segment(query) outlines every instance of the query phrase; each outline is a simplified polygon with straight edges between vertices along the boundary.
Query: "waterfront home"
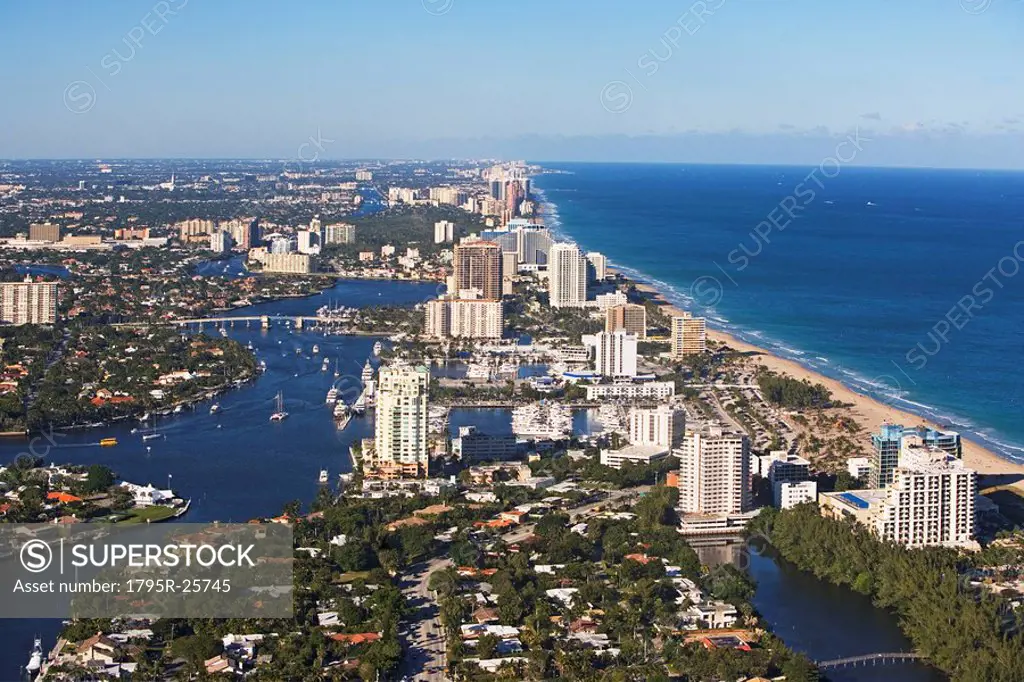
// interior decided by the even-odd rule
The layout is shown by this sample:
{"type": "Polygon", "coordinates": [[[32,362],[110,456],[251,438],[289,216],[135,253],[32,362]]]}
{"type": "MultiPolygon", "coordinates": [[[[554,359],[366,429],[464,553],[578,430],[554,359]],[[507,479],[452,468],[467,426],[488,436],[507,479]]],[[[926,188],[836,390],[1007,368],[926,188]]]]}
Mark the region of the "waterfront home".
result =
{"type": "Polygon", "coordinates": [[[164,490],[158,489],[150,484],[143,486],[127,482],[123,482],[119,485],[126,489],[133,495],[134,506],[143,507],[159,504],[167,504],[172,502],[175,496],[172,490],[164,490]]]}

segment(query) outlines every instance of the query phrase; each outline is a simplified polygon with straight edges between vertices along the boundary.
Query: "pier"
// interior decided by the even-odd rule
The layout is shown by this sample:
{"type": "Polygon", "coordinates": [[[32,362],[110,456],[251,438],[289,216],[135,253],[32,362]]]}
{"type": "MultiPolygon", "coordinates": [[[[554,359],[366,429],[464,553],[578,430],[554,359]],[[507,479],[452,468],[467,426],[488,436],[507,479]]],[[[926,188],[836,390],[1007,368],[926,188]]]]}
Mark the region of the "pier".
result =
{"type": "Polygon", "coordinates": [[[886,665],[904,663],[924,659],[923,655],[910,652],[884,652],[816,662],[817,667],[822,670],[839,669],[865,666],[886,665]]]}

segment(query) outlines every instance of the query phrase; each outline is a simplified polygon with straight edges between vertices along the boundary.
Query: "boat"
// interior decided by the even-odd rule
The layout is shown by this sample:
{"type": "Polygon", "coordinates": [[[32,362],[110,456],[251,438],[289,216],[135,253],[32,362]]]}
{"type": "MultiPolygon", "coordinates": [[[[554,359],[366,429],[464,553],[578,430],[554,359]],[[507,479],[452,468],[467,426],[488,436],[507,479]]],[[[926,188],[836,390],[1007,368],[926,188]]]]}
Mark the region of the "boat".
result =
{"type": "Polygon", "coordinates": [[[250,349],[250,351],[254,349],[254,347],[251,341],[249,341],[246,346],[249,351],[250,349]]]}
{"type": "Polygon", "coordinates": [[[328,482],[329,476],[327,469],[321,469],[320,471],[318,480],[320,484],[325,484],[328,482]]]}
{"type": "Polygon", "coordinates": [[[288,413],[284,410],[283,401],[283,394],[279,391],[276,397],[276,410],[270,417],[270,421],[274,422],[278,421],[282,421],[288,417],[288,413]]]}
{"type": "Polygon", "coordinates": [[[373,353],[375,356],[379,356],[383,348],[381,341],[376,341],[373,347],[373,353]]]}
{"type": "Polygon", "coordinates": [[[220,411],[220,407],[218,403],[215,403],[211,405],[210,410],[210,414],[216,414],[220,411]]]}
{"type": "Polygon", "coordinates": [[[31,652],[29,661],[25,668],[26,673],[28,673],[30,678],[34,678],[32,677],[41,670],[43,655],[41,639],[37,637],[34,640],[33,648],[31,652]]]}
{"type": "Polygon", "coordinates": [[[361,393],[355,402],[351,407],[351,412],[357,415],[360,415],[364,413],[366,409],[366,403],[365,394],[361,393]]]}
{"type": "Polygon", "coordinates": [[[329,360],[325,357],[322,364],[321,371],[327,372],[326,371],[328,370],[329,366],[329,360]]]}
{"type": "Polygon", "coordinates": [[[352,410],[342,401],[338,401],[335,406],[333,413],[337,429],[342,430],[346,428],[353,415],[352,410]]]}
{"type": "Polygon", "coordinates": [[[368,358],[362,370],[361,376],[361,380],[364,385],[373,379],[374,374],[374,370],[368,358]]]}
{"type": "Polygon", "coordinates": [[[106,447],[115,446],[118,444],[117,438],[104,438],[99,441],[100,446],[106,447]]]}
{"type": "Polygon", "coordinates": [[[142,441],[147,441],[159,438],[163,438],[165,434],[159,433],[147,433],[142,436],[142,441]]]}
{"type": "Polygon", "coordinates": [[[337,388],[333,387],[327,392],[326,399],[326,403],[334,403],[337,401],[339,392],[337,388]]]}
{"type": "Polygon", "coordinates": [[[319,346],[316,344],[315,343],[312,347],[312,354],[318,354],[319,352],[319,346]]]}
{"type": "Polygon", "coordinates": [[[174,408],[173,413],[177,414],[182,412],[183,410],[183,406],[179,404],[174,408]]]}

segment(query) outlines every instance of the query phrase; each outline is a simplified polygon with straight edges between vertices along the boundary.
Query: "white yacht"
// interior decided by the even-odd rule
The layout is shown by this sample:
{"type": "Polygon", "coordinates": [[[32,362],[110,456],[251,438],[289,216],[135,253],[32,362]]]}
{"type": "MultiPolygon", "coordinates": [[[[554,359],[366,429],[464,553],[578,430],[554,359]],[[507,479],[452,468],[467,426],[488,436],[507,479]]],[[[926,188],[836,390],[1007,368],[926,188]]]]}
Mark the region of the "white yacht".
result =
{"type": "Polygon", "coordinates": [[[25,668],[26,673],[28,673],[30,679],[34,679],[35,675],[40,671],[42,665],[43,655],[41,639],[37,637],[34,640],[33,648],[31,652],[29,661],[25,668]]]}
{"type": "Polygon", "coordinates": [[[319,474],[318,481],[321,484],[325,484],[328,482],[329,478],[328,470],[324,469],[321,469],[319,474]]]}
{"type": "Polygon", "coordinates": [[[339,392],[336,387],[332,387],[327,393],[326,398],[326,403],[331,404],[336,402],[338,398],[339,392]]]}
{"type": "Polygon", "coordinates": [[[540,402],[517,407],[512,412],[512,429],[517,437],[558,440],[571,436],[572,432],[572,410],[568,407],[557,403],[540,402]]]}

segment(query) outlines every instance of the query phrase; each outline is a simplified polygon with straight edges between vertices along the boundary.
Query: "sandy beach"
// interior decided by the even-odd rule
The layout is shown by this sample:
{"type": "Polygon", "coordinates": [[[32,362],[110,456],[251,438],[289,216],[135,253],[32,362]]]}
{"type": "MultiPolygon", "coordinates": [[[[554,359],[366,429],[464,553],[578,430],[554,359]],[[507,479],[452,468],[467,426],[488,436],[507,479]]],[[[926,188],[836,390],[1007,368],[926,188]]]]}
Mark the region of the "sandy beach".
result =
{"type": "MultiPolygon", "coordinates": [[[[778,373],[825,386],[838,401],[852,405],[849,411],[852,417],[870,432],[874,432],[884,423],[894,423],[909,426],[924,425],[934,428],[942,428],[937,424],[912,413],[897,409],[882,402],[854,391],[840,382],[813,371],[792,360],[779,357],[764,349],[740,340],[725,332],[708,329],[708,339],[728,346],[738,351],[751,354],[752,361],[778,373]]],[[[962,443],[965,464],[981,475],[986,476],[985,485],[1012,484],[1024,491],[1024,466],[1007,460],[964,436],[962,443]]],[[[647,293],[670,315],[679,315],[683,310],[671,304],[654,286],[631,279],[639,291],[647,293]]]]}

